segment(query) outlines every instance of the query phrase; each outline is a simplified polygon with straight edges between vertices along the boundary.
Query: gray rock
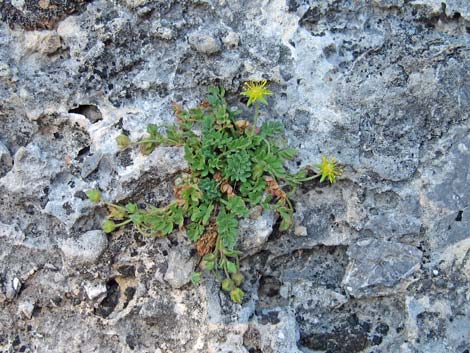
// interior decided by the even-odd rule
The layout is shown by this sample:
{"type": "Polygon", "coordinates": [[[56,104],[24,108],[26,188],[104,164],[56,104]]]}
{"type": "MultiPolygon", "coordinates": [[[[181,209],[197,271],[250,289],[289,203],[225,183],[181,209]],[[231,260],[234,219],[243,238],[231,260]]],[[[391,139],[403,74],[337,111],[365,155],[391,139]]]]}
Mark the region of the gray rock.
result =
{"type": "Polygon", "coordinates": [[[77,197],[78,193],[87,191],[91,188],[90,184],[86,183],[81,179],[77,178],[72,175],[62,175],[55,179],[51,185],[53,186],[48,195],[48,201],[44,208],[44,212],[53,216],[60,220],[65,225],[70,229],[92,204],[91,201],[86,198],[82,199],[77,197]]]}
{"type": "Polygon", "coordinates": [[[256,210],[252,210],[253,215],[248,218],[240,220],[239,224],[241,244],[240,245],[240,249],[247,255],[253,254],[259,251],[266,242],[273,231],[274,222],[275,224],[277,217],[273,211],[265,211],[260,214],[256,213],[256,210]]]}
{"type": "Polygon", "coordinates": [[[20,147],[16,152],[14,156],[14,163],[13,167],[4,177],[0,179],[0,186],[4,187],[12,193],[21,193],[35,195],[42,195],[45,189],[49,184],[51,179],[54,177],[65,167],[63,162],[51,156],[48,151],[40,144],[30,144],[26,147],[20,147]]]}
{"type": "Polygon", "coordinates": [[[6,241],[16,245],[18,245],[22,244],[25,239],[25,236],[23,232],[19,229],[13,225],[11,225],[0,223],[0,238],[3,238],[5,242],[6,241]]]}
{"type": "Polygon", "coordinates": [[[188,257],[188,255],[182,254],[180,250],[176,250],[169,253],[168,266],[164,278],[173,288],[180,288],[190,282],[191,274],[194,269],[197,261],[193,258],[188,257]]]}
{"type": "Polygon", "coordinates": [[[32,315],[35,307],[34,303],[28,302],[20,302],[18,305],[18,313],[24,316],[25,318],[30,319],[32,318],[32,315]]]}
{"type": "Polygon", "coordinates": [[[0,177],[4,176],[11,168],[13,164],[13,160],[8,149],[0,141],[0,177]]]}
{"type": "Polygon", "coordinates": [[[107,292],[107,290],[106,286],[102,283],[86,283],[84,286],[87,296],[90,300],[95,300],[99,302],[100,301],[104,298],[107,292]]]}
{"type": "Polygon", "coordinates": [[[147,174],[158,180],[164,180],[174,175],[187,169],[188,165],[184,157],[184,150],[180,147],[158,147],[148,156],[139,155],[133,160],[133,164],[125,167],[117,167],[117,171],[119,183],[116,188],[112,188],[114,182],[109,179],[104,181],[100,181],[100,187],[103,189],[109,189],[110,198],[119,200],[126,197],[133,191],[132,187],[141,177],[147,174]]]}
{"type": "Polygon", "coordinates": [[[7,64],[3,63],[0,63],[0,80],[5,80],[5,81],[9,79],[11,74],[11,72],[10,68],[7,64]]]}
{"type": "Polygon", "coordinates": [[[59,247],[63,254],[66,261],[73,264],[91,264],[96,263],[101,255],[106,249],[108,245],[108,241],[106,235],[100,230],[93,230],[82,234],[77,238],[69,238],[64,240],[59,243],[59,247]]]}
{"type": "Polygon", "coordinates": [[[199,31],[190,34],[188,40],[191,47],[200,53],[209,55],[214,54],[220,51],[221,49],[219,40],[212,35],[206,32],[199,31]]]}
{"type": "Polygon", "coordinates": [[[176,323],[174,319],[174,308],[173,304],[166,302],[161,302],[154,299],[150,299],[142,305],[139,311],[139,315],[149,324],[158,324],[164,322],[168,324],[167,328],[174,327],[176,323]]]}
{"type": "Polygon", "coordinates": [[[280,309],[273,309],[275,310],[265,311],[258,316],[256,324],[252,326],[252,327],[259,332],[259,338],[258,347],[262,352],[271,353],[301,353],[297,345],[297,343],[300,338],[299,330],[296,322],[294,312],[280,309]]]}
{"type": "Polygon", "coordinates": [[[375,239],[365,239],[349,247],[348,254],[350,261],[346,270],[342,283],[347,293],[355,297],[364,297],[388,295],[396,293],[405,290],[410,283],[416,280],[411,276],[420,269],[421,264],[422,252],[414,247],[409,245],[393,242],[384,241],[375,239]]]}
{"type": "Polygon", "coordinates": [[[28,51],[37,52],[45,55],[49,55],[53,54],[59,50],[62,45],[60,36],[54,31],[34,31],[25,33],[25,37],[24,46],[28,51]]]}
{"type": "Polygon", "coordinates": [[[13,6],[20,10],[23,8],[24,4],[24,0],[14,0],[10,3],[12,3],[12,7],[13,6]]]}
{"type": "Polygon", "coordinates": [[[15,277],[14,277],[10,279],[7,278],[5,285],[6,292],[5,294],[7,299],[12,299],[16,297],[20,291],[22,286],[22,284],[19,278],[15,277]]]}
{"type": "Polygon", "coordinates": [[[232,49],[236,48],[239,44],[240,38],[238,34],[239,33],[234,32],[230,31],[232,32],[228,32],[222,40],[224,44],[224,45],[231,49],[232,49]]]}
{"type": "Polygon", "coordinates": [[[420,353],[463,352],[469,348],[469,256],[470,46],[468,38],[470,7],[468,0],[382,0],[362,1],[304,0],[241,1],[59,0],[0,1],[0,141],[0,314],[3,351],[32,350],[54,352],[70,351],[190,353],[211,352],[399,352],[420,353]],[[182,148],[159,147],[149,156],[142,156],[136,146],[120,152],[114,138],[124,131],[134,141],[144,136],[147,124],[168,125],[175,121],[170,105],[174,101],[193,108],[206,96],[208,86],[224,85],[230,106],[242,109],[242,118],[253,118],[238,94],[246,80],[267,79],[273,95],[260,109],[260,123],[272,119],[284,123],[286,146],[299,148],[299,155],[286,166],[290,171],[319,162],[321,155],[335,156],[346,171],[334,186],[310,180],[294,193],[295,225],[286,232],[279,232],[266,215],[243,221],[240,243],[246,255],[240,262],[245,275],[243,304],[233,304],[218,282],[204,277],[201,286],[185,285],[198,258],[187,238],[171,235],[166,239],[143,238],[130,227],[110,235],[76,236],[99,227],[107,210],[84,199],[83,191],[98,187],[105,202],[133,202],[162,206],[173,200],[172,181],[188,169],[182,148]],[[20,313],[18,303],[35,303],[34,315],[20,313]]]}

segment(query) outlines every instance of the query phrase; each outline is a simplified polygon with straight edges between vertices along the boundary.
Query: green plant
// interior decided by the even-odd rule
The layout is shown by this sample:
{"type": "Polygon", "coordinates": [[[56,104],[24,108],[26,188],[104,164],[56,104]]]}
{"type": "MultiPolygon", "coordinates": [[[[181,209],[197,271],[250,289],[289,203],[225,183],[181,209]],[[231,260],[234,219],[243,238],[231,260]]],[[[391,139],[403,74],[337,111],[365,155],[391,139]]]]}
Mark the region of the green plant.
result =
{"type": "Polygon", "coordinates": [[[101,199],[101,191],[97,189],[92,189],[86,192],[86,197],[87,195],[88,199],[94,203],[98,203],[101,199]]]}
{"type": "MultiPolygon", "coordinates": [[[[150,154],[157,146],[183,146],[185,158],[191,170],[177,178],[174,187],[175,200],[166,206],[140,208],[134,203],[123,205],[107,204],[109,211],[108,219],[103,223],[103,230],[108,233],[130,223],[143,235],[165,236],[173,232],[175,228],[184,229],[189,239],[196,243],[197,252],[201,257],[200,267],[214,275],[220,282],[223,290],[229,292],[233,302],[241,303],[244,294],[241,288],[244,278],[240,271],[240,258],[242,254],[236,247],[239,235],[239,219],[248,216],[250,208],[257,206],[276,212],[280,218],[280,231],[288,229],[293,223],[293,207],[289,197],[302,182],[318,177],[333,182],[341,172],[334,163],[331,167],[325,157],[316,175],[308,176],[306,168],[292,174],[284,166],[285,162],[294,158],[298,151],[288,148],[282,138],[283,125],[278,121],[266,121],[258,128],[259,102],[267,104],[265,97],[272,94],[266,87],[266,81],[247,84],[242,94],[248,98],[248,105],[255,104],[255,113],[252,121],[237,118],[242,111],[230,109],[224,97],[224,88],[210,88],[208,98],[197,108],[186,110],[175,104],[174,108],[177,124],[162,129],[152,124],[147,127],[148,136],[134,143],[124,134],[117,138],[118,145],[124,149],[138,144],[143,154],[150,154]]],[[[194,284],[201,282],[201,272],[194,272],[191,279],[194,284]]],[[[90,199],[96,199],[92,193],[90,199]]]]}

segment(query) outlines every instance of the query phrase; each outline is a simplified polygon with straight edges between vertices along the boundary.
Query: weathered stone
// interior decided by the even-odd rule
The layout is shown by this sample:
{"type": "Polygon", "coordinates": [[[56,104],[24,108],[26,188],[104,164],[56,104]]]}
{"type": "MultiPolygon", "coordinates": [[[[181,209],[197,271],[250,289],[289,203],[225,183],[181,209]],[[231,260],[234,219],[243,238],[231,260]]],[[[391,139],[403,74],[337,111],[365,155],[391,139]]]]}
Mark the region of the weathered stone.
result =
{"type": "Polygon", "coordinates": [[[240,39],[239,35],[235,32],[228,32],[224,38],[222,40],[225,45],[226,46],[231,49],[232,49],[236,48],[239,44],[240,39]]]}
{"type": "Polygon", "coordinates": [[[364,239],[349,247],[348,254],[350,261],[346,270],[342,283],[347,293],[354,297],[364,297],[388,295],[403,291],[414,280],[412,276],[420,268],[421,264],[422,252],[414,247],[409,245],[393,242],[385,241],[374,239],[364,239]]]}
{"type": "Polygon", "coordinates": [[[234,352],[437,353],[466,351],[469,347],[469,237],[470,91],[469,2],[465,0],[410,0],[334,1],[275,0],[260,2],[190,0],[186,1],[18,0],[0,2],[0,325],[2,351],[165,352],[183,353],[234,352]],[[299,154],[285,166],[291,171],[318,163],[322,155],[337,158],[345,172],[334,185],[312,179],[293,192],[294,226],[285,233],[277,230],[277,222],[265,214],[242,221],[238,248],[245,250],[241,262],[245,299],[234,305],[217,281],[203,273],[199,287],[187,283],[200,258],[186,237],[172,234],[164,238],[143,237],[131,225],[107,236],[97,231],[106,215],[105,202],[163,206],[174,200],[172,186],[175,179],[189,169],[182,147],[159,147],[149,156],[143,156],[134,145],[120,152],[115,140],[122,132],[133,141],[143,138],[148,123],[166,126],[175,122],[171,102],[195,108],[206,96],[208,86],[224,85],[230,106],[242,109],[242,119],[253,119],[239,94],[246,80],[266,79],[273,94],[260,109],[259,123],[272,119],[284,123],[286,146],[298,148],[299,154]],[[92,204],[83,193],[93,187],[102,190],[102,204],[92,204]]]}
{"type": "Polygon", "coordinates": [[[21,244],[25,239],[25,236],[23,232],[19,229],[13,225],[11,225],[0,223],[0,238],[3,238],[7,241],[17,245],[21,244]]]}
{"type": "Polygon", "coordinates": [[[189,282],[191,278],[191,274],[196,264],[195,258],[190,258],[179,251],[172,251],[169,255],[168,264],[168,268],[165,274],[164,279],[174,288],[180,288],[189,282]]]}
{"type": "Polygon", "coordinates": [[[59,243],[59,246],[65,257],[68,262],[79,264],[92,264],[96,262],[107,247],[108,243],[106,235],[100,230],[93,230],[82,234],[76,238],[69,238],[64,240],[59,243]]]}
{"type": "Polygon", "coordinates": [[[167,328],[175,327],[176,323],[174,317],[175,314],[173,310],[174,308],[173,304],[165,302],[160,302],[154,299],[150,299],[150,300],[143,304],[139,310],[139,314],[143,319],[143,320],[149,324],[159,324],[163,322],[168,324],[167,328]]]}
{"type": "Polygon", "coordinates": [[[240,230],[240,237],[241,241],[240,248],[247,255],[255,253],[259,251],[272,233],[274,224],[277,218],[277,216],[272,212],[264,211],[254,219],[250,218],[242,219],[239,224],[240,230]]]}
{"type": "Polygon", "coordinates": [[[0,142],[0,177],[4,176],[11,168],[13,164],[13,160],[8,149],[0,142]]]}
{"type": "Polygon", "coordinates": [[[107,292],[106,286],[104,284],[100,283],[95,284],[91,283],[88,283],[84,285],[87,296],[90,300],[94,300],[99,301],[104,298],[104,297],[107,292]]]}
{"type": "Polygon", "coordinates": [[[221,50],[219,40],[213,37],[211,34],[203,32],[196,32],[189,35],[188,40],[189,44],[197,51],[204,54],[208,54],[208,55],[216,53],[221,50]]]}
{"type": "Polygon", "coordinates": [[[11,299],[15,298],[16,295],[20,292],[22,284],[19,278],[15,277],[12,278],[7,280],[4,286],[6,290],[6,298],[11,299]]]}
{"type": "Polygon", "coordinates": [[[300,338],[299,332],[295,318],[294,312],[279,309],[266,311],[259,314],[256,324],[253,326],[258,330],[260,337],[258,350],[268,353],[302,353],[298,348],[297,343],[300,338]]]}
{"type": "Polygon", "coordinates": [[[34,303],[28,302],[20,302],[18,305],[18,313],[24,316],[25,318],[30,319],[32,318],[32,315],[35,307],[34,303]]]}
{"type": "Polygon", "coordinates": [[[24,45],[26,50],[33,52],[38,52],[45,55],[50,55],[58,51],[61,47],[61,39],[57,32],[53,31],[35,31],[33,32],[27,32],[25,36],[25,40],[24,45]]]}

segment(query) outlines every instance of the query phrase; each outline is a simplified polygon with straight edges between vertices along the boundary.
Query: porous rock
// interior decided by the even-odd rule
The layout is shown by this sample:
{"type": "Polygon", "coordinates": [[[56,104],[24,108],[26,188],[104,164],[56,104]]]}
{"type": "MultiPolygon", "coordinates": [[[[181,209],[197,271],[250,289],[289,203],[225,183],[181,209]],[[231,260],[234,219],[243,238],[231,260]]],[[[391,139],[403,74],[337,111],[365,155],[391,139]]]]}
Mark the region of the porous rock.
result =
{"type": "Polygon", "coordinates": [[[414,273],[419,270],[421,264],[422,252],[414,247],[409,245],[392,242],[373,239],[367,239],[357,242],[348,249],[348,255],[350,260],[342,283],[348,294],[356,297],[385,295],[399,291],[403,291],[409,283],[407,280],[411,278],[414,273]]]}
{"type": "Polygon", "coordinates": [[[106,235],[100,230],[93,230],[82,234],[76,238],[68,238],[60,242],[59,246],[66,260],[72,263],[83,264],[92,264],[96,262],[107,247],[108,243],[106,235]]]}
{"type": "Polygon", "coordinates": [[[219,40],[212,35],[208,33],[204,32],[196,32],[189,35],[188,41],[189,43],[197,52],[210,55],[216,53],[221,49],[220,46],[219,40]]]}
{"type": "Polygon", "coordinates": [[[250,352],[418,353],[465,352],[469,349],[470,285],[469,272],[470,56],[470,6],[467,0],[313,1],[291,0],[258,1],[192,0],[147,1],[64,0],[12,1],[0,1],[0,351],[53,352],[69,351],[206,353],[211,352],[250,352]],[[148,123],[164,126],[175,123],[172,102],[195,108],[205,97],[209,86],[224,85],[230,106],[242,109],[242,118],[252,118],[239,94],[245,81],[266,79],[273,94],[260,109],[259,122],[273,119],[284,123],[286,145],[300,151],[287,166],[290,171],[319,162],[321,155],[336,157],[345,173],[334,186],[311,179],[293,191],[294,227],[280,233],[276,220],[267,214],[241,221],[241,239],[244,301],[234,305],[218,282],[203,274],[201,286],[189,285],[191,271],[198,271],[199,257],[185,236],[145,237],[129,226],[106,236],[99,230],[106,214],[105,202],[163,206],[174,200],[173,180],[188,170],[183,147],[159,147],[144,157],[135,145],[120,151],[114,139],[123,132],[134,141],[144,136],[148,123]],[[92,204],[83,192],[95,187],[102,191],[102,204],[92,204]]]}

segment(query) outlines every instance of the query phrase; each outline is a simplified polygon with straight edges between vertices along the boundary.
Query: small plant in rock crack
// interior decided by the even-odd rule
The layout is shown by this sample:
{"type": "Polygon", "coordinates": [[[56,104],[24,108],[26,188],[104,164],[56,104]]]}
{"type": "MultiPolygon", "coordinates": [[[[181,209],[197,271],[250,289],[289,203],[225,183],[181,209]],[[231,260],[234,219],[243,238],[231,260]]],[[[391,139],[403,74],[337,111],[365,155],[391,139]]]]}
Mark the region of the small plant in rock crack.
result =
{"type": "MultiPolygon", "coordinates": [[[[184,229],[189,239],[195,243],[198,253],[201,257],[200,268],[213,274],[221,283],[221,288],[230,294],[231,301],[238,303],[242,301],[244,294],[241,288],[244,278],[240,271],[240,251],[236,249],[239,233],[238,225],[241,218],[248,217],[250,208],[257,206],[276,212],[280,218],[280,231],[287,230],[293,223],[293,207],[289,197],[302,182],[318,177],[323,181],[327,178],[332,184],[341,172],[333,159],[322,158],[322,163],[317,166],[317,174],[309,176],[306,168],[292,174],[286,170],[283,163],[296,157],[297,151],[288,147],[282,138],[283,126],[279,121],[265,121],[258,127],[259,103],[268,104],[265,97],[272,94],[266,87],[266,81],[246,83],[242,93],[248,100],[248,106],[255,105],[255,111],[252,123],[247,119],[237,119],[242,111],[230,109],[225,99],[223,88],[210,88],[208,98],[197,108],[185,110],[175,103],[174,108],[177,122],[174,126],[162,128],[152,124],[147,127],[148,136],[132,143],[127,136],[122,135],[117,138],[118,145],[123,148],[139,145],[142,153],[149,155],[157,146],[182,146],[191,170],[177,178],[173,187],[175,200],[166,206],[140,208],[134,203],[123,205],[107,204],[109,215],[103,225],[103,230],[108,233],[130,223],[144,236],[164,236],[173,232],[175,228],[184,229]]],[[[193,272],[192,282],[196,284],[201,281],[201,272],[193,272]]],[[[96,199],[96,193],[91,192],[90,199],[96,199]]]]}

